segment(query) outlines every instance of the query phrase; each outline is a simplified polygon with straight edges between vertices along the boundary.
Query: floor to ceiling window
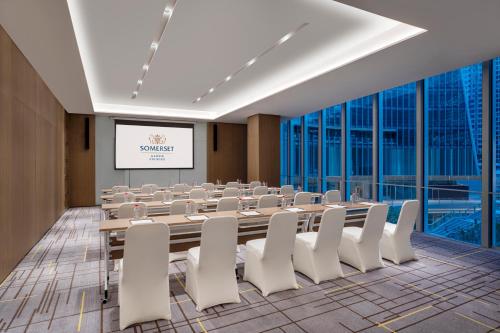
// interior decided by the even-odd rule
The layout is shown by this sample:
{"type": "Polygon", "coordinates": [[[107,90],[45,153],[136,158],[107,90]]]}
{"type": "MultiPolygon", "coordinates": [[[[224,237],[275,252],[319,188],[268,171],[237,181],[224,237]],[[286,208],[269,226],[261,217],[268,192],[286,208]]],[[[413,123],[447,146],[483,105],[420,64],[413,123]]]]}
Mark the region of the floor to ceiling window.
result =
{"type": "Polygon", "coordinates": [[[319,121],[319,116],[320,112],[314,112],[304,116],[304,178],[303,182],[305,191],[317,192],[319,189],[318,166],[318,159],[319,121]]]}
{"type": "Polygon", "coordinates": [[[346,192],[350,194],[356,191],[364,198],[368,199],[372,198],[372,132],[373,124],[372,103],[373,99],[372,96],[366,96],[347,103],[347,119],[348,123],[347,128],[347,136],[349,137],[347,145],[346,168],[348,177],[346,187],[346,192]]]}
{"type": "Polygon", "coordinates": [[[492,79],[492,105],[495,122],[495,130],[494,137],[496,142],[495,161],[495,185],[493,189],[495,193],[494,197],[495,201],[495,215],[494,213],[495,220],[493,226],[493,242],[495,247],[500,247],[500,57],[493,60],[492,79]]]}
{"type": "Polygon", "coordinates": [[[290,182],[288,166],[289,156],[289,139],[290,135],[289,122],[290,121],[282,119],[280,125],[280,183],[283,185],[289,184],[290,182]]]}
{"type": "Polygon", "coordinates": [[[380,187],[381,191],[381,200],[390,204],[388,221],[396,223],[401,206],[404,200],[416,198],[416,182],[415,178],[416,172],[416,83],[411,83],[406,85],[386,90],[380,93],[379,98],[379,109],[381,120],[381,126],[380,130],[382,130],[380,167],[381,171],[380,187]]]}
{"type": "Polygon", "coordinates": [[[482,65],[478,64],[469,66],[453,71],[432,77],[425,80],[425,101],[424,106],[427,119],[427,135],[428,145],[427,150],[428,186],[428,203],[424,231],[438,235],[477,244],[481,242],[481,167],[482,133],[482,65]]]}
{"type": "Polygon", "coordinates": [[[290,163],[289,167],[290,173],[290,184],[294,185],[294,187],[302,186],[301,171],[302,154],[301,144],[302,122],[301,116],[290,120],[290,163]]]}
{"type": "Polygon", "coordinates": [[[342,105],[336,105],[322,110],[322,177],[322,191],[333,190],[340,190],[341,172],[341,127],[342,129],[341,119],[342,105]]]}

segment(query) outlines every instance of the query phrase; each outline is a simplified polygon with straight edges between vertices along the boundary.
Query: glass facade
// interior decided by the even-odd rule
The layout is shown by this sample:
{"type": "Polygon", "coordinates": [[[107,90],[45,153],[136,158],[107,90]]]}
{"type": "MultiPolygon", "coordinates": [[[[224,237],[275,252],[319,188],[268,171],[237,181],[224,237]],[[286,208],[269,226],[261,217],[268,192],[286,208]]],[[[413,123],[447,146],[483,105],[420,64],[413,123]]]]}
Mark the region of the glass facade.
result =
{"type": "MultiPolygon", "coordinates": [[[[311,191],[343,188],[347,197],[356,189],[364,199],[372,199],[374,186],[373,179],[379,179],[377,198],[390,204],[389,221],[396,223],[403,200],[416,198],[417,134],[416,128],[417,84],[411,83],[380,92],[375,95],[357,99],[288,121],[289,127],[283,126],[289,133],[283,141],[282,149],[290,149],[288,178],[283,176],[281,181],[304,185],[306,189],[311,191]],[[373,176],[373,113],[378,109],[379,132],[375,134],[379,142],[378,175],[373,176]],[[305,150],[303,158],[304,170],[301,174],[301,143],[305,150]],[[342,166],[342,146],[345,146],[345,164],[342,166]],[[322,174],[317,175],[320,161],[322,174]],[[321,156],[316,156],[320,145],[321,156]],[[342,142],[344,131],[346,142],[342,142]],[[302,184],[297,177],[303,177],[302,184]],[[345,184],[340,185],[345,176],[345,184]]],[[[423,80],[423,129],[424,141],[422,166],[424,171],[423,198],[423,230],[435,235],[481,245],[482,213],[482,120],[483,64],[475,64],[423,80]]],[[[491,83],[492,89],[492,104],[495,122],[493,137],[496,144],[494,160],[495,166],[494,178],[495,220],[484,222],[493,224],[493,245],[500,246],[500,57],[492,61],[491,83]]]]}
{"type": "Polygon", "coordinates": [[[281,184],[290,184],[288,163],[289,159],[289,151],[290,121],[282,120],[280,124],[280,144],[282,148],[280,151],[280,180],[281,184]]]}
{"type": "Polygon", "coordinates": [[[328,190],[340,190],[341,172],[341,158],[342,126],[341,121],[342,105],[336,105],[322,110],[322,178],[322,191],[324,192],[328,190]]]}
{"type": "Polygon", "coordinates": [[[319,190],[318,167],[318,161],[319,148],[318,144],[319,136],[319,112],[304,115],[304,180],[303,182],[305,191],[317,192],[319,190]]]}
{"type": "Polygon", "coordinates": [[[426,111],[427,121],[426,132],[428,145],[426,154],[428,171],[427,184],[424,185],[429,188],[425,227],[427,232],[446,237],[478,244],[481,240],[481,170],[482,134],[481,120],[482,116],[482,64],[476,64],[429,78],[425,80],[425,98],[424,107],[426,111]]]}

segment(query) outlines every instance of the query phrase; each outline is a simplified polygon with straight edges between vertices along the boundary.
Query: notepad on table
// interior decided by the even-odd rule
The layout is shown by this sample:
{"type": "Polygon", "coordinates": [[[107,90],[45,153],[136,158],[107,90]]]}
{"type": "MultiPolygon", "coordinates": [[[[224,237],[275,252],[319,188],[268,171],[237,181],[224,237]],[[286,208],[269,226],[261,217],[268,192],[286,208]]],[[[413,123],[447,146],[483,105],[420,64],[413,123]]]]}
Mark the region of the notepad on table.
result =
{"type": "Polygon", "coordinates": [[[191,221],[203,221],[209,218],[205,215],[194,215],[192,216],[187,216],[187,220],[188,219],[191,221]]]}
{"type": "Polygon", "coordinates": [[[343,206],[334,204],[329,204],[331,205],[325,205],[326,207],[333,208],[344,208],[343,206]]]}
{"type": "Polygon", "coordinates": [[[376,205],[374,203],[368,202],[360,202],[360,204],[370,206],[376,205]]]}
{"type": "Polygon", "coordinates": [[[244,200],[249,200],[256,199],[254,197],[250,196],[243,196],[239,199],[244,200]]]}
{"type": "Polygon", "coordinates": [[[296,207],[293,207],[289,208],[284,209],[291,212],[299,212],[304,211],[304,209],[296,207]]]}
{"type": "Polygon", "coordinates": [[[256,216],[261,215],[261,213],[257,211],[242,211],[239,213],[245,216],[256,216]]]}
{"type": "Polygon", "coordinates": [[[172,203],[172,201],[163,201],[162,203],[167,205],[171,205],[172,203]]]}
{"type": "Polygon", "coordinates": [[[130,223],[133,225],[139,225],[153,223],[153,220],[149,219],[143,219],[139,220],[130,220],[130,223]]]}

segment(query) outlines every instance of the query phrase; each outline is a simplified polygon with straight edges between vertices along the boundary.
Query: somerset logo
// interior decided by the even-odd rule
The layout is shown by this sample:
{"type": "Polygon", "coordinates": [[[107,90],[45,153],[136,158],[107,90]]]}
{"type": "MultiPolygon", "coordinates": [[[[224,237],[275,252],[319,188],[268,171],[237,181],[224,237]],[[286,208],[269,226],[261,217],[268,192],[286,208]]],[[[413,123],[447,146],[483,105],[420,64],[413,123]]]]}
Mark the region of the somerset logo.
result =
{"type": "Polygon", "coordinates": [[[165,135],[157,134],[151,134],[149,137],[149,142],[153,145],[162,145],[166,143],[166,137],[165,135]]]}

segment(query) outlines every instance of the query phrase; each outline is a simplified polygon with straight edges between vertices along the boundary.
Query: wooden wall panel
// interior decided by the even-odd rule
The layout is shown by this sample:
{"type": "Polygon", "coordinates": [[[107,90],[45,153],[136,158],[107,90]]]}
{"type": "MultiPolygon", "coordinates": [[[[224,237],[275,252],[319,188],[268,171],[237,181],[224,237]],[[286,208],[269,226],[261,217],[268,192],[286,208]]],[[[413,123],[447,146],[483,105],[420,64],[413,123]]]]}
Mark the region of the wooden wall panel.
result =
{"type": "Polygon", "coordinates": [[[207,181],[215,183],[218,179],[223,183],[240,179],[247,182],[247,142],[246,125],[242,124],[218,123],[208,123],[207,134],[207,181]],[[213,143],[214,131],[214,124],[217,124],[218,147],[215,153],[213,143]]]}
{"type": "Polygon", "coordinates": [[[68,187],[67,191],[69,207],[95,206],[95,119],[93,115],[66,114],[66,150],[67,158],[66,162],[67,172],[67,183],[68,187]],[[90,144],[89,149],[85,149],[85,118],[89,119],[89,125],[90,144]]]}
{"type": "Polygon", "coordinates": [[[248,144],[248,181],[257,180],[265,181],[272,186],[280,186],[280,116],[258,114],[249,117],[247,122],[248,126],[247,130],[248,136],[247,142],[248,144]]]}
{"type": "Polygon", "coordinates": [[[15,266],[38,241],[64,211],[64,169],[64,109],[0,25],[0,283],[15,266]]]}

